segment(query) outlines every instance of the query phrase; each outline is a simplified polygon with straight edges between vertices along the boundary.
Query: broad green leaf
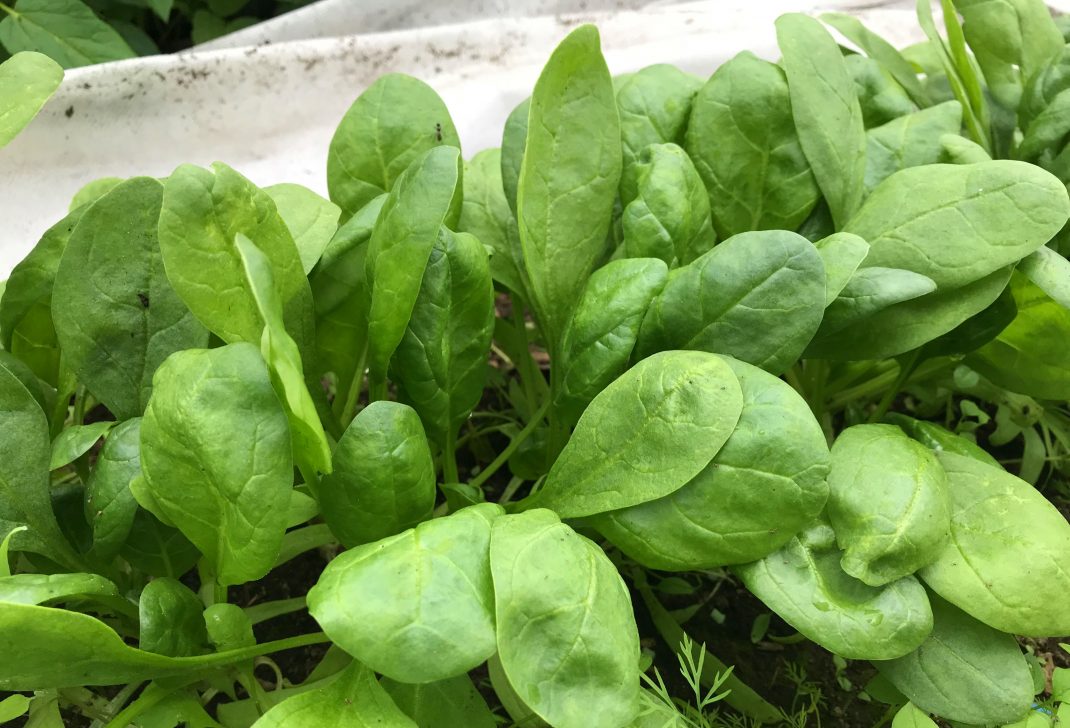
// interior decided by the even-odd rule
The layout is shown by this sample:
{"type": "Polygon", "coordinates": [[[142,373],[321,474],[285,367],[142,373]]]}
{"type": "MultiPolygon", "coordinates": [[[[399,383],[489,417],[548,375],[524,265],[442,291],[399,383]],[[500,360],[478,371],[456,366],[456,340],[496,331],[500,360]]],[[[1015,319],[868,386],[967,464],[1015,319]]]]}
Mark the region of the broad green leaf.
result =
{"type": "Polygon", "coordinates": [[[970,353],[990,342],[1014,320],[1018,313],[1011,287],[1007,286],[990,305],[975,315],[967,319],[947,333],[925,344],[920,354],[921,358],[933,358],[941,356],[956,356],[970,353]]]}
{"type": "Polygon", "coordinates": [[[279,298],[270,261],[260,248],[241,233],[237,233],[234,242],[240,257],[246,286],[251,293],[264,324],[260,341],[261,353],[267,363],[272,385],[287,414],[292,442],[293,459],[303,468],[308,478],[312,472],[329,473],[331,466],[330,446],[306,382],[300,351],[286,330],[283,318],[283,305],[279,298]]]}
{"type": "Polygon", "coordinates": [[[925,590],[912,575],[880,587],[871,587],[845,573],[840,566],[841,552],[836,548],[835,535],[827,524],[818,522],[793,538],[779,551],[751,564],[734,567],[746,587],[768,607],[802,634],[835,654],[848,659],[886,660],[902,656],[917,648],[932,631],[933,619],[925,590]]]}
{"type": "Polygon", "coordinates": [[[152,576],[179,578],[192,568],[200,558],[201,554],[193,544],[176,528],[165,525],[149,512],[142,509],[135,509],[135,515],[125,542],[121,546],[120,555],[135,568],[152,576]]]}
{"type": "Polygon", "coordinates": [[[296,246],[306,275],[312,270],[337,231],[341,211],[339,207],[304,186],[284,182],[263,189],[274,201],[277,210],[290,232],[296,246]]]}
{"type": "Polygon", "coordinates": [[[102,197],[124,181],[123,178],[115,177],[102,177],[94,180],[84,185],[72,198],[69,207],[69,211],[73,211],[82,206],[91,204],[102,197]]]}
{"type": "Polygon", "coordinates": [[[1015,392],[1045,399],[1070,400],[1070,348],[1066,345],[1070,332],[1070,311],[1049,297],[1045,292],[1021,275],[1015,273],[1010,288],[1018,314],[995,338],[973,353],[968,360],[970,366],[998,385],[1015,392]]]}
{"type": "Polygon", "coordinates": [[[497,724],[494,717],[482,695],[467,675],[460,675],[450,679],[422,684],[407,684],[384,678],[379,682],[401,711],[411,718],[419,728],[494,728],[497,724]]]}
{"type": "Polygon", "coordinates": [[[196,594],[180,582],[172,578],[158,578],[149,582],[142,592],[139,603],[140,638],[139,643],[140,650],[175,657],[186,657],[203,653],[208,642],[205,621],[203,614],[204,606],[196,594]]]}
{"type": "Polygon", "coordinates": [[[914,651],[895,660],[874,662],[879,671],[918,708],[948,720],[974,725],[1004,724],[1021,718],[1032,703],[1033,685],[1028,666],[1014,637],[1000,632],[973,619],[938,597],[932,596],[931,601],[934,620],[932,634],[914,651]]]}
{"type": "Polygon", "coordinates": [[[989,626],[1012,634],[1043,636],[1070,634],[1070,611],[1063,596],[1070,587],[1070,522],[1041,494],[1029,484],[999,468],[949,451],[936,454],[946,471],[951,501],[951,539],[935,562],[918,573],[935,592],[989,626]]]}
{"type": "Polygon", "coordinates": [[[203,620],[207,638],[218,651],[223,651],[253,646],[256,642],[252,622],[247,612],[237,605],[224,602],[220,602],[207,607],[203,612],[203,620]]]}
{"type": "Polygon", "coordinates": [[[936,723],[925,713],[911,703],[908,703],[896,712],[891,724],[891,728],[938,728],[936,723]]]}
{"type": "Polygon", "coordinates": [[[864,126],[868,129],[880,126],[916,110],[909,95],[895,79],[878,61],[860,54],[850,54],[844,56],[843,60],[854,84],[854,88],[861,108],[864,126]]]}
{"type": "Polygon", "coordinates": [[[122,38],[113,28],[96,16],[91,8],[80,0],[19,0],[10,8],[4,7],[6,15],[0,23],[0,42],[10,52],[37,51],[48,56],[65,68],[71,68],[131,58],[136,55],[122,38]]]}
{"type": "Polygon", "coordinates": [[[7,144],[32,121],[45,103],[57,90],[63,78],[63,69],[48,56],[34,52],[20,52],[0,64],[0,149],[7,144]]]}
{"type": "Polygon", "coordinates": [[[832,303],[848,283],[867,255],[870,246],[861,237],[848,233],[835,233],[815,242],[815,246],[821,256],[826,274],[826,308],[832,303]]]}
{"type": "Polygon", "coordinates": [[[937,285],[927,276],[908,270],[878,267],[862,267],[855,271],[834,301],[828,305],[818,331],[818,338],[829,336],[847,327],[864,321],[875,314],[896,304],[920,298],[935,291],[937,285]]]}
{"type": "Polygon", "coordinates": [[[944,134],[956,134],[961,128],[962,106],[954,100],[902,116],[883,125],[869,130],[866,135],[865,188],[871,190],[894,173],[902,169],[941,162],[944,149],[942,142],[944,134]]]}
{"type": "Polygon", "coordinates": [[[640,172],[639,159],[648,146],[655,144],[682,144],[690,115],[693,98],[703,84],[702,80],[671,65],[655,64],[644,68],[629,76],[619,84],[615,95],[620,119],[622,155],[623,166],[620,187],[620,199],[627,206],[638,194],[640,172]]]}
{"type": "Polygon", "coordinates": [[[714,227],[721,240],[750,230],[781,229],[795,230],[807,217],[819,199],[819,192],[796,132],[785,74],[779,66],[760,59],[748,52],[743,52],[719,67],[695,97],[684,144],[709,192],[714,227]]]}
{"type": "Polygon", "coordinates": [[[783,55],[781,63],[787,78],[792,114],[801,146],[837,227],[842,227],[861,204],[866,163],[866,139],[861,110],[852,80],[839,47],[819,20],[801,13],[788,13],[776,19],[777,42],[783,55]]]}
{"type": "Polygon", "coordinates": [[[1026,277],[1049,297],[1065,309],[1070,309],[1070,262],[1049,247],[1043,246],[1021,260],[1016,269],[1026,277]]]}
{"type": "Polygon", "coordinates": [[[1060,92],[1024,128],[1024,135],[1016,151],[1017,156],[1022,159],[1034,162],[1047,162],[1059,148],[1063,147],[1067,136],[1070,132],[1070,89],[1060,92]]]}
{"type": "Polygon", "coordinates": [[[365,262],[372,231],[386,197],[382,195],[370,202],[341,227],[327,248],[310,277],[316,313],[316,339],[320,368],[325,372],[334,372],[337,382],[336,409],[349,401],[355,401],[364,376],[363,366],[366,353],[370,291],[365,278],[365,262]]]}
{"type": "Polygon", "coordinates": [[[324,518],[340,541],[350,548],[392,536],[429,518],[435,503],[435,468],[422,424],[416,412],[406,405],[387,401],[378,401],[363,409],[352,421],[339,441],[333,456],[333,472],[322,479],[319,486],[319,497],[324,518]]]}
{"type": "Polygon", "coordinates": [[[45,385],[23,361],[9,352],[0,350],[0,366],[5,368],[20,381],[31,394],[36,402],[46,411],[51,410],[56,396],[47,385],[45,385]]]}
{"type": "Polygon", "coordinates": [[[368,317],[368,360],[373,386],[383,386],[390,360],[403,337],[419,293],[425,268],[442,226],[446,221],[460,189],[458,148],[441,146],[433,148],[412,163],[400,176],[383,204],[369,242],[365,266],[367,284],[370,290],[370,307],[368,317]]]}
{"type": "Polygon", "coordinates": [[[612,82],[600,48],[599,34],[594,26],[584,25],[571,32],[555,49],[537,81],[532,95],[524,153],[518,185],[517,205],[521,247],[532,303],[552,353],[558,350],[569,316],[578,302],[588,277],[608,253],[607,236],[621,175],[620,126],[612,82]]]}
{"type": "Polygon", "coordinates": [[[633,164],[636,177],[634,198],[623,211],[624,256],[631,258],[659,258],[672,267],[689,263],[711,249],[716,241],[711,222],[708,192],[687,154],[675,144],[655,144],[644,149],[633,164]]]}
{"type": "Polygon", "coordinates": [[[167,277],[174,289],[201,323],[227,343],[243,341],[260,345],[264,324],[252,291],[246,286],[241,257],[234,241],[237,233],[245,234],[270,260],[276,288],[282,303],[287,330],[303,353],[311,352],[314,334],[312,297],[296,245],[270,196],[234,170],[218,162],[211,170],[189,165],[180,166],[164,183],[163,205],[159,223],[159,241],[167,277]]]}
{"type": "Polygon", "coordinates": [[[1070,205],[1065,186],[1049,173],[1023,162],[1001,160],[968,165],[927,165],[898,171],[878,186],[844,229],[862,237],[872,246],[864,266],[901,268],[928,276],[943,290],[968,285],[1030,254],[1052,238],[1070,216],[1070,205]]]}
{"type": "Polygon", "coordinates": [[[490,269],[493,279],[514,292],[524,293],[524,283],[517,264],[519,242],[515,219],[504,192],[501,168],[501,150],[489,149],[480,152],[465,164],[463,179],[463,201],[457,231],[471,234],[490,250],[490,269]]]}
{"type": "Polygon", "coordinates": [[[548,728],[548,724],[529,706],[522,700],[510,683],[501,664],[500,658],[496,655],[489,659],[487,664],[489,680],[496,696],[510,719],[518,726],[524,726],[524,728],[548,728]]]}
{"type": "Polygon", "coordinates": [[[407,168],[437,145],[448,145],[459,150],[460,142],[447,108],[434,90],[422,81],[407,75],[394,73],[381,76],[359,96],[343,117],[331,141],[327,165],[327,180],[331,200],[341,208],[344,220],[355,214],[370,201],[382,193],[391,191],[407,168]]]}
{"type": "MultiPolygon", "coordinates": [[[[4,434],[5,456],[0,459],[0,524],[29,525],[30,531],[16,534],[10,547],[16,550],[32,549],[68,566],[76,566],[80,561],[60,531],[51,505],[49,471],[50,449],[47,421],[43,412],[28,390],[5,368],[0,365],[0,429],[4,434]]],[[[9,529],[0,525],[0,535],[6,536],[9,529]]]]}
{"type": "Polygon", "coordinates": [[[993,159],[984,148],[974,142],[956,134],[946,134],[940,137],[942,152],[939,161],[954,164],[970,164],[989,161],[993,159]]]}
{"type": "Polygon", "coordinates": [[[756,367],[724,357],[738,379],[743,395],[743,410],[731,436],[709,464],[682,488],[660,499],[597,516],[591,523],[614,544],[645,567],[669,570],[692,570],[748,562],[771,554],[817,517],[826,503],[829,452],[825,436],[805,401],[788,384],[756,367]]]}
{"type": "Polygon", "coordinates": [[[690,264],[673,272],[661,293],[653,301],[641,328],[637,348],[638,356],[671,349],[693,349],[729,355],[778,375],[796,361],[817,330],[825,307],[825,271],[821,257],[811,242],[788,230],[741,233],[725,241],[690,264]]]}
{"type": "Polygon", "coordinates": [[[597,395],[579,419],[575,431],[551,469],[544,484],[526,505],[548,508],[565,518],[588,516],[657,499],[679,489],[705,467],[726,442],[737,424],[744,402],[736,376],[723,358],[703,352],[672,351],[656,354],[639,362],[597,395]]]}
{"type": "Polygon", "coordinates": [[[627,724],[637,711],[639,642],[630,596],[614,565],[599,547],[561,522],[553,512],[541,509],[499,518],[493,526],[490,550],[497,624],[498,656],[509,682],[520,699],[550,724],[562,728],[609,728],[627,724]]]}
{"type": "Polygon", "coordinates": [[[877,61],[904,89],[919,107],[929,106],[930,102],[913,66],[896,48],[881,37],[864,26],[855,16],[842,13],[824,13],[819,18],[829,24],[860,48],[871,58],[877,61]]]}
{"type": "Polygon", "coordinates": [[[108,421],[103,421],[85,425],[74,425],[63,430],[52,443],[49,466],[49,470],[55,470],[73,462],[90,450],[96,442],[110,430],[116,423],[108,421]]]}
{"type": "Polygon", "coordinates": [[[131,480],[140,474],[140,417],[119,424],[110,431],[100,452],[85,488],[84,515],[92,530],[92,545],[89,556],[106,563],[114,558],[126,540],[133,526],[137,505],[129,485],[131,480]]]}
{"type": "Polygon", "coordinates": [[[204,554],[220,585],[239,584],[263,577],[273,566],[281,545],[294,473],[286,415],[272,387],[267,368],[257,349],[249,344],[233,344],[212,350],[189,350],[172,355],[156,372],[154,390],[141,425],[141,463],[146,483],[161,510],[204,554]]]}
{"type": "Polygon", "coordinates": [[[627,369],[643,318],[652,300],[664,287],[668,273],[665,263],[658,259],[630,258],[611,262],[595,271],[590,277],[566,330],[558,360],[553,363],[561,371],[560,384],[554,404],[569,423],[574,423],[589,403],[627,369]]]}
{"type": "Polygon", "coordinates": [[[121,420],[140,415],[150,395],[152,376],[158,366],[174,351],[207,346],[208,333],[175,292],[164,273],[157,231],[163,199],[163,186],[153,178],[137,177],[119,184],[89,207],[70,236],[56,274],[52,298],[52,315],[64,359],[88,390],[121,420]]]}
{"type": "Polygon", "coordinates": [[[999,462],[982,448],[978,446],[973,442],[953,433],[945,428],[934,423],[909,417],[900,413],[891,413],[886,416],[886,420],[900,427],[906,434],[935,452],[945,451],[973,458],[997,467],[999,462]]]}
{"type": "Polygon", "coordinates": [[[531,99],[529,97],[515,107],[505,122],[501,147],[501,164],[502,184],[507,203],[515,217],[517,213],[517,195],[526,141],[531,99]]]}
{"type": "Polygon", "coordinates": [[[0,602],[14,604],[37,605],[61,602],[82,597],[95,597],[119,601],[121,597],[115,584],[99,575],[86,573],[40,574],[21,573],[0,578],[0,602]]]}
{"type": "Polygon", "coordinates": [[[934,561],[949,543],[950,501],[945,474],[937,459],[927,448],[911,439],[894,425],[868,424],[849,427],[840,433],[831,449],[828,513],[838,544],[845,551],[840,564],[845,572],[871,586],[881,586],[911,574],[934,561]]]}
{"type": "Polygon", "coordinates": [[[325,686],[289,697],[271,709],[253,724],[254,728],[321,728],[325,726],[336,728],[416,728],[416,724],[399,709],[376,680],[373,672],[359,663],[355,662],[325,686]]]}
{"type": "Polygon", "coordinates": [[[0,723],[5,723],[10,722],[25,715],[30,708],[31,698],[27,696],[19,694],[12,694],[0,701],[0,723]]]}
{"type": "Polygon", "coordinates": [[[502,516],[502,507],[488,503],[466,508],[378,542],[352,548],[331,562],[308,595],[309,611],[335,644],[375,671],[402,682],[425,683],[462,675],[487,660],[495,651],[494,591],[488,554],[492,524],[502,516]]]}
{"type": "Polygon", "coordinates": [[[483,397],[495,317],[493,284],[486,251],[480,241],[467,233],[453,233],[443,227],[431,252],[410,320],[393,359],[392,378],[398,385],[399,399],[411,405],[420,416],[428,433],[444,446],[454,440],[459,429],[483,397]]]}

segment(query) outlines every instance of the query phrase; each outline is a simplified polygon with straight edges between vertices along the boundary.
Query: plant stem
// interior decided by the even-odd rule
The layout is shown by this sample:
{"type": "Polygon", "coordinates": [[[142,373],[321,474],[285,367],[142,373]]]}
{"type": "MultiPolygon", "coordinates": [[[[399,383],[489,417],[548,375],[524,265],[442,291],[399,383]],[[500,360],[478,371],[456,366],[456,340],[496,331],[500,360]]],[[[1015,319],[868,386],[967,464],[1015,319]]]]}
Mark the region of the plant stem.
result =
{"type": "Polygon", "coordinates": [[[443,479],[444,483],[460,483],[458,468],[456,460],[457,436],[457,431],[456,426],[450,424],[447,428],[443,444],[442,463],[443,479]]]}
{"type": "Polygon", "coordinates": [[[492,462],[471,480],[469,484],[474,487],[479,488],[499,469],[505,464],[517,449],[535,430],[542,421],[550,405],[550,400],[546,399],[522,430],[517,434],[492,462]]]}
{"type": "MultiPolygon", "coordinates": [[[[876,394],[886,391],[886,388],[892,385],[897,377],[899,370],[893,368],[883,372],[875,377],[862,383],[840,391],[828,399],[827,410],[836,410],[841,409],[852,401],[871,397],[876,394]]],[[[926,362],[918,367],[913,378],[919,380],[924,379],[944,371],[954,366],[954,362],[944,359],[934,359],[926,362]]]]}
{"type": "Polygon", "coordinates": [[[887,390],[868,420],[869,423],[877,423],[884,417],[897,395],[917,368],[923,350],[919,347],[901,359],[899,369],[894,382],[887,390]]]}
{"type": "Polygon", "coordinates": [[[356,405],[364,378],[367,349],[366,343],[361,349],[353,376],[342,399],[343,405],[338,415],[339,423],[343,430],[346,428],[355,415],[356,405]]]}
{"type": "Polygon", "coordinates": [[[300,596],[295,598],[265,602],[248,607],[244,610],[253,626],[276,617],[306,609],[306,597],[300,596]]]}

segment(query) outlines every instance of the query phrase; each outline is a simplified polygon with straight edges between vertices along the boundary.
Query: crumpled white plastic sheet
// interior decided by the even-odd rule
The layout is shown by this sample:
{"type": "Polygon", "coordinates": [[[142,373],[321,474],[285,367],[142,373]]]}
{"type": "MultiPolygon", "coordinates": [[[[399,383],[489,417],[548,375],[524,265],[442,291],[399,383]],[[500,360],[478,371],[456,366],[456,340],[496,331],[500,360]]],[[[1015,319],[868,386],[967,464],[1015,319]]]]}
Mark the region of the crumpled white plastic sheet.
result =
{"type": "Polygon", "coordinates": [[[653,63],[668,62],[704,76],[744,48],[771,59],[777,58],[773,20],[784,11],[850,10],[898,46],[921,40],[910,1],[837,0],[712,0],[652,3],[635,0],[525,0],[520,3],[473,0],[465,4],[405,16],[405,9],[418,5],[410,0],[327,1],[281,19],[189,53],[130,60],[69,71],[59,92],[24,133],[0,153],[0,280],[4,279],[48,227],[62,217],[73,194],[87,182],[103,176],[168,175],[178,164],[225,161],[260,185],[294,181],[325,194],[326,153],[334,129],[354,98],[382,73],[397,71],[423,78],[444,97],[460,134],[465,157],[500,143],[501,126],[511,109],[527,96],[552,49],[576,23],[593,22],[600,27],[605,56],[613,73],[632,71],[653,63]],[[390,18],[374,11],[388,6],[397,11],[390,18]],[[342,37],[319,37],[333,28],[335,33],[356,32],[342,37]],[[515,15],[496,17],[507,4],[515,15]],[[334,26],[323,20],[334,7],[334,26]],[[235,42],[254,45],[220,48],[235,42]],[[423,26],[399,29],[415,21],[423,26]]]}

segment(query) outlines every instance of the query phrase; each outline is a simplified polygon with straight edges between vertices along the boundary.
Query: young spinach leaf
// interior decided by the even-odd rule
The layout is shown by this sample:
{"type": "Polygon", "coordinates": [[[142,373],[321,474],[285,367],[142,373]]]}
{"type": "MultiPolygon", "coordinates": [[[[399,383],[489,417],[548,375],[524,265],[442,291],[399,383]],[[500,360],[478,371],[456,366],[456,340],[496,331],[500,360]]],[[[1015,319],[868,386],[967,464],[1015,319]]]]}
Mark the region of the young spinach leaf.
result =
{"type": "Polygon", "coordinates": [[[0,64],[0,148],[4,147],[30,123],[48,99],[55,93],[63,79],[63,70],[55,61],[40,53],[27,51],[17,53],[0,64]]]}

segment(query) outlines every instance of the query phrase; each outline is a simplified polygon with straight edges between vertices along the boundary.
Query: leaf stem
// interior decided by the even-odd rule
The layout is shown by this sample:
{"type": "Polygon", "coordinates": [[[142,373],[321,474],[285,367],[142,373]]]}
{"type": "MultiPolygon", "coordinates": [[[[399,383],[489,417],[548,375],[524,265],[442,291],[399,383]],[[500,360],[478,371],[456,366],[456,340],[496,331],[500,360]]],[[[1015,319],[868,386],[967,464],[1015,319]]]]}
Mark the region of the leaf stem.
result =
{"type": "Polygon", "coordinates": [[[460,482],[458,469],[456,460],[457,438],[457,427],[451,422],[447,427],[442,447],[442,461],[443,481],[446,483],[456,483],[460,482]]]}
{"type": "Polygon", "coordinates": [[[525,426],[509,443],[499,454],[499,455],[468,483],[472,486],[479,488],[499,469],[505,464],[517,449],[535,430],[543,420],[550,405],[549,397],[540,406],[525,426]]]}
{"type": "Polygon", "coordinates": [[[906,355],[899,360],[899,369],[894,382],[892,386],[888,388],[868,420],[869,423],[877,423],[884,417],[897,395],[917,368],[922,354],[922,348],[919,347],[906,355]]]}

